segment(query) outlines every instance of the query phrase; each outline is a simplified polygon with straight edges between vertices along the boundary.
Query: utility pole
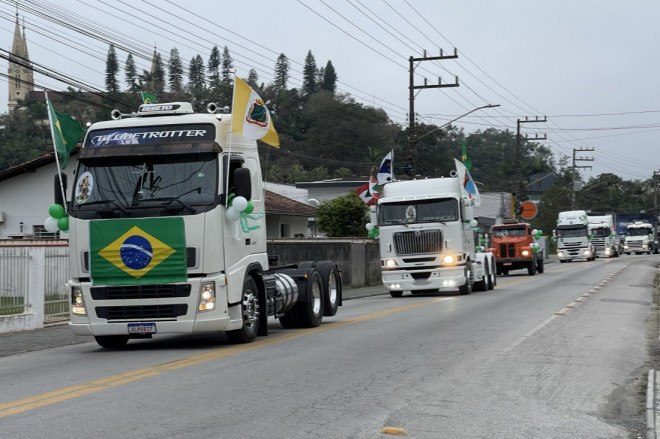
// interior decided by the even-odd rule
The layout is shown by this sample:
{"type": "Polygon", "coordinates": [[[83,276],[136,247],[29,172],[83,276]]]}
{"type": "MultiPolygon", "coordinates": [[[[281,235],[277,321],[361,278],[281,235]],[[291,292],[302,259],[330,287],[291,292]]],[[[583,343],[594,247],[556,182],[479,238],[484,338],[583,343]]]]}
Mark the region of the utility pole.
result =
{"type": "Polygon", "coordinates": [[[658,185],[658,181],[657,177],[660,175],[660,171],[654,171],[652,179],[654,191],[654,214],[657,218],[658,214],[657,199],[658,185]]]}
{"type": "MultiPolygon", "coordinates": [[[[515,170],[514,174],[516,179],[513,190],[514,198],[514,206],[518,206],[518,202],[524,195],[524,188],[522,178],[522,168],[520,162],[520,158],[521,152],[520,152],[522,140],[521,131],[521,125],[525,123],[543,123],[547,122],[547,116],[534,116],[533,120],[530,116],[525,116],[525,120],[517,119],[515,162],[515,170]]],[[[525,141],[530,141],[543,140],[548,139],[546,135],[535,134],[534,137],[524,136],[525,141]]]]}
{"type": "Polygon", "coordinates": [[[451,59],[458,58],[456,47],[453,55],[445,55],[440,48],[440,56],[427,57],[425,49],[422,57],[409,57],[409,138],[408,165],[407,173],[412,179],[415,175],[416,150],[417,136],[415,126],[415,114],[414,101],[416,94],[414,90],[430,88],[459,87],[457,75],[454,83],[443,84],[440,77],[438,77],[438,84],[428,84],[426,78],[424,80],[424,85],[414,85],[414,70],[417,64],[423,61],[429,61],[451,59]]]}
{"type": "Polygon", "coordinates": [[[579,148],[573,148],[572,173],[571,196],[571,210],[575,210],[575,195],[576,169],[591,169],[593,166],[580,166],[576,165],[576,161],[594,161],[594,157],[576,157],[576,152],[589,151],[594,151],[594,147],[583,147],[579,148]]]}

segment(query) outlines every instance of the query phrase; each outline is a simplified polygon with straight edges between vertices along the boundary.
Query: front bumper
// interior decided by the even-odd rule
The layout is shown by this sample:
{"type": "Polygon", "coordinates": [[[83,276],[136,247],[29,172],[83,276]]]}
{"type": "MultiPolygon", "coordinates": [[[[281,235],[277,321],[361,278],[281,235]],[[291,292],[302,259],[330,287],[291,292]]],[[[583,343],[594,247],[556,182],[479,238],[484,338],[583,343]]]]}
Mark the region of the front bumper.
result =
{"type": "Polygon", "coordinates": [[[466,283],[465,270],[465,266],[455,266],[451,267],[442,267],[425,270],[394,270],[382,272],[382,280],[383,284],[388,291],[413,291],[435,289],[442,291],[451,291],[455,290],[466,283]]]}

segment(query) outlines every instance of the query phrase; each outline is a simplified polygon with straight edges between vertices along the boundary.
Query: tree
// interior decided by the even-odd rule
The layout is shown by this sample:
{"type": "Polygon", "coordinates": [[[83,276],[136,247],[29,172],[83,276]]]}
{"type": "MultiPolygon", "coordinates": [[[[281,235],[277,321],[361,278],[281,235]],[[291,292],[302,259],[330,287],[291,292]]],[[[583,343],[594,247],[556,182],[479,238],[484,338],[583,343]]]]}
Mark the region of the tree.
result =
{"type": "Polygon", "coordinates": [[[200,54],[198,54],[191,59],[189,66],[189,70],[188,75],[189,79],[188,86],[190,90],[199,90],[204,89],[205,85],[204,62],[200,54]]]}
{"type": "Polygon", "coordinates": [[[365,226],[368,221],[368,207],[357,195],[354,190],[345,196],[336,198],[322,202],[317,211],[317,218],[319,229],[323,231],[328,237],[364,237],[368,235],[365,226]]]}
{"type": "Polygon", "coordinates": [[[322,81],[319,88],[323,90],[326,90],[334,94],[336,90],[336,86],[337,76],[334,67],[329,60],[326,65],[323,69],[323,74],[322,81]]]}
{"type": "Polygon", "coordinates": [[[317,70],[316,61],[310,49],[305,59],[303,70],[303,82],[301,91],[303,95],[307,97],[314,93],[318,90],[317,77],[317,70]]]}
{"type": "Polygon", "coordinates": [[[274,75],[274,79],[273,84],[276,90],[286,89],[289,76],[289,68],[290,68],[288,59],[282,52],[278,57],[275,66],[274,75]]]}
{"type": "Polygon", "coordinates": [[[119,69],[117,58],[114,45],[110,44],[109,50],[107,55],[106,66],[106,76],[105,80],[106,90],[111,93],[115,93],[119,91],[119,88],[116,76],[119,69]]]}
{"type": "Polygon", "coordinates": [[[255,90],[259,91],[260,87],[258,83],[258,75],[255,69],[250,69],[246,82],[249,85],[255,90]]]}
{"type": "Polygon", "coordinates": [[[164,91],[165,79],[165,74],[163,66],[162,59],[160,53],[154,52],[154,56],[152,64],[151,79],[151,83],[150,87],[152,92],[158,96],[162,95],[164,91]]]}
{"type": "Polygon", "coordinates": [[[170,91],[176,94],[181,92],[183,87],[183,67],[179,52],[176,47],[171,49],[170,53],[170,57],[168,65],[169,72],[168,73],[168,79],[169,83],[170,91]]]}
{"type": "Polygon", "coordinates": [[[233,82],[231,75],[233,68],[233,60],[226,45],[223,50],[221,65],[221,79],[218,90],[218,103],[222,106],[228,106],[232,104],[233,82]]]}
{"type": "Polygon", "coordinates": [[[214,46],[212,50],[207,64],[208,82],[208,87],[211,93],[215,94],[219,93],[221,82],[220,69],[221,59],[220,52],[217,46],[214,46]]]}
{"type": "Polygon", "coordinates": [[[131,53],[129,53],[126,60],[124,69],[125,77],[125,82],[127,86],[129,92],[133,92],[137,91],[138,87],[136,82],[137,78],[137,71],[135,63],[131,53]]]}

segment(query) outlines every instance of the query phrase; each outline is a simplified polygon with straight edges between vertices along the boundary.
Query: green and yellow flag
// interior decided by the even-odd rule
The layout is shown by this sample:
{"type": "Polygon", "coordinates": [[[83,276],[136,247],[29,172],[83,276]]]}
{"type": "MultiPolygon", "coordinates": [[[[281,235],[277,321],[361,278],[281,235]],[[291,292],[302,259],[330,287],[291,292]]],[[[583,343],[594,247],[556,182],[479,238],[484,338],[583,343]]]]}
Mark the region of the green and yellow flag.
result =
{"type": "Polygon", "coordinates": [[[54,148],[61,168],[66,168],[70,154],[76,146],[78,140],[85,130],[84,130],[79,121],[66,114],[58,113],[46,95],[46,100],[49,119],[51,127],[51,132],[54,148]]]}
{"type": "Polygon", "coordinates": [[[149,218],[147,219],[121,219],[93,220],[90,224],[90,258],[92,283],[96,285],[114,285],[151,284],[187,281],[187,273],[185,233],[183,218],[149,218]]]}
{"type": "Polygon", "coordinates": [[[468,156],[466,146],[464,142],[462,143],[461,152],[461,162],[464,164],[468,171],[470,171],[472,166],[471,161],[468,156]]]}
{"type": "Polygon", "coordinates": [[[141,91],[141,96],[144,104],[153,104],[158,103],[156,96],[148,92],[141,91]]]}

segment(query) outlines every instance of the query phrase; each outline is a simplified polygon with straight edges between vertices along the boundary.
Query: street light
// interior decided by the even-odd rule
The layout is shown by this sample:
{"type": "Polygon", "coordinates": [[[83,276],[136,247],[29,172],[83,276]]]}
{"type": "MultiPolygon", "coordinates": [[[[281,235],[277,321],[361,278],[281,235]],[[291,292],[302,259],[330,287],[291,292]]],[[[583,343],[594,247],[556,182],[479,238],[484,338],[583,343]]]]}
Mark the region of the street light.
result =
{"type": "Polygon", "coordinates": [[[443,128],[460,119],[476,111],[483,109],[500,107],[500,104],[488,104],[474,109],[468,112],[457,117],[446,123],[441,126],[437,127],[426,133],[420,136],[416,139],[417,141],[422,138],[438,130],[443,128]]]}

